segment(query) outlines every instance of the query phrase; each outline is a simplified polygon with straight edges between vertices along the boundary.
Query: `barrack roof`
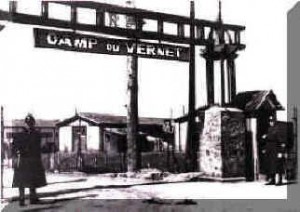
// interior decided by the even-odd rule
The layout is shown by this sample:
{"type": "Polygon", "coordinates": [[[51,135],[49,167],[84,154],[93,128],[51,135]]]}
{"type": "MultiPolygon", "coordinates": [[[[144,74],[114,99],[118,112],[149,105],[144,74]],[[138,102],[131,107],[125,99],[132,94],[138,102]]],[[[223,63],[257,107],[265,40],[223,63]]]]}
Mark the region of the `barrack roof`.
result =
{"type": "MultiPolygon", "coordinates": [[[[86,112],[76,113],[73,117],[64,120],[58,123],[57,124],[58,127],[64,126],[79,119],[80,119],[87,122],[92,125],[96,126],[101,125],[126,125],[127,123],[127,117],[125,116],[116,115],[110,114],[94,113],[86,112]]],[[[163,118],[142,117],[140,117],[139,120],[139,124],[142,125],[163,125],[165,121],[169,120],[171,119],[163,118]]]]}

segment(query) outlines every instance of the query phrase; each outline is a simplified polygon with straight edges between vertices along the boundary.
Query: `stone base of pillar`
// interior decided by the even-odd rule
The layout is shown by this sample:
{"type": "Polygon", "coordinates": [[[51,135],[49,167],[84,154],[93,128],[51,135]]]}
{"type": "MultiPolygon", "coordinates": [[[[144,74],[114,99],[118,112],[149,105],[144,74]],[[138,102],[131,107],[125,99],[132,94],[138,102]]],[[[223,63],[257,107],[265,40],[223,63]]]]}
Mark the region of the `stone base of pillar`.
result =
{"type": "Polygon", "coordinates": [[[218,180],[234,179],[245,180],[245,118],[241,110],[233,108],[212,107],[205,111],[204,128],[200,137],[198,163],[200,172],[201,170],[207,178],[218,180]]]}

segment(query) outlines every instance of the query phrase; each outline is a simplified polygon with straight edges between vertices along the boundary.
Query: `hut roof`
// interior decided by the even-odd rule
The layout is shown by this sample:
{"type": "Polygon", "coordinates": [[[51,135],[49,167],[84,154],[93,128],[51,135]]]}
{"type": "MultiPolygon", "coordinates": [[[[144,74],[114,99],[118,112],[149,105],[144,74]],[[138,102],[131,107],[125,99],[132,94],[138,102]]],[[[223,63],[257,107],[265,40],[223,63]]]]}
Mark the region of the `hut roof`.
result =
{"type": "MultiPolygon", "coordinates": [[[[253,112],[261,110],[268,110],[273,111],[280,110],[284,110],[284,108],[281,104],[277,99],[276,95],[274,94],[272,90],[258,90],[254,91],[249,91],[238,93],[237,96],[233,99],[232,103],[225,106],[226,107],[238,108],[246,112],[253,112]]],[[[194,116],[196,116],[200,115],[206,110],[210,108],[210,106],[203,106],[196,109],[194,116]]],[[[176,122],[186,122],[188,119],[188,114],[184,114],[184,115],[173,120],[176,122]]]]}
{"type": "MultiPolygon", "coordinates": [[[[88,113],[84,112],[85,113],[79,113],[72,117],[64,120],[58,123],[57,122],[57,126],[64,126],[76,120],[80,119],[85,121],[92,125],[96,126],[101,125],[116,125],[121,126],[126,125],[127,121],[127,117],[125,116],[121,116],[109,114],[92,113],[88,113]]],[[[139,119],[139,124],[142,125],[163,125],[165,121],[170,119],[161,118],[157,118],[141,117],[139,119]]]]}
{"type": "Polygon", "coordinates": [[[284,110],[284,108],[277,99],[276,95],[274,94],[272,90],[259,90],[257,91],[249,91],[238,93],[236,97],[233,99],[232,106],[243,110],[246,112],[252,112],[260,110],[269,110],[273,111],[280,110],[284,110]]]}

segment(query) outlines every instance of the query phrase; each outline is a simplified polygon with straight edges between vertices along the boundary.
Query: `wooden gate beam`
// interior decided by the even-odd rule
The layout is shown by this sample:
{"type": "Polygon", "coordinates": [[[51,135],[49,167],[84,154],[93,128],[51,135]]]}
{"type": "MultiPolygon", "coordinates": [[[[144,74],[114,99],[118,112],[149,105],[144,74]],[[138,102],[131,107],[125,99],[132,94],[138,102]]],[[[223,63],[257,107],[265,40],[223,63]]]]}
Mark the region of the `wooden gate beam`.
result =
{"type": "Polygon", "coordinates": [[[190,44],[192,38],[192,40],[195,45],[207,45],[211,43],[211,41],[208,37],[209,32],[213,30],[217,30],[222,27],[225,31],[231,32],[234,36],[232,43],[233,45],[237,45],[240,50],[244,49],[245,45],[240,42],[240,33],[245,30],[244,26],[225,24],[220,25],[220,23],[206,20],[196,19],[194,21],[195,30],[196,32],[194,36],[181,36],[185,34],[181,26],[190,26],[190,18],[188,17],[156,12],[140,9],[123,7],[115,5],[84,1],[80,2],[72,1],[42,1],[41,15],[32,15],[19,13],[17,9],[17,1],[10,1],[10,11],[6,11],[0,10],[0,20],[7,20],[15,23],[35,25],[54,27],[60,28],[71,29],[93,32],[125,37],[131,39],[159,40],[169,42],[185,44],[190,44]],[[142,28],[138,29],[132,29],[117,27],[105,26],[104,18],[106,13],[111,14],[123,15],[127,17],[135,17],[138,23],[143,23],[147,20],[156,21],[158,26],[162,26],[166,23],[171,23],[177,25],[177,33],[173,34],[169,34],[163,31],[158,29],[162,27],[157,27],[156,31],[148,31],[142,28]],[[52,4],[58,4],[67,6],[73,11],[72,16],[76,18],[79,8],[87,8],[95,10],[96,18],[97,21],[93,24],[82,24],[73,18],[67,21],[49,18],[49,10],[52,4]]]}

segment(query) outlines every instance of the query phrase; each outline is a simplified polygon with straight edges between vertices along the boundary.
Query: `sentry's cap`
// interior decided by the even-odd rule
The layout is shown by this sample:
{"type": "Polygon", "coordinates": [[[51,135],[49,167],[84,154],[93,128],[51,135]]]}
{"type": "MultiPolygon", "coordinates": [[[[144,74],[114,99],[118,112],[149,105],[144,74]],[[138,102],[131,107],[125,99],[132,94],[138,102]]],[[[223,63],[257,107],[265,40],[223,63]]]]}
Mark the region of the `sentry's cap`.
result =
{"type": "Polygon", "coordinates": [[[33,124],[31,123],[35,124],[35,119],[32,114],[29,113],[25,118],[25,123],[28,124],[33,124]]]}

